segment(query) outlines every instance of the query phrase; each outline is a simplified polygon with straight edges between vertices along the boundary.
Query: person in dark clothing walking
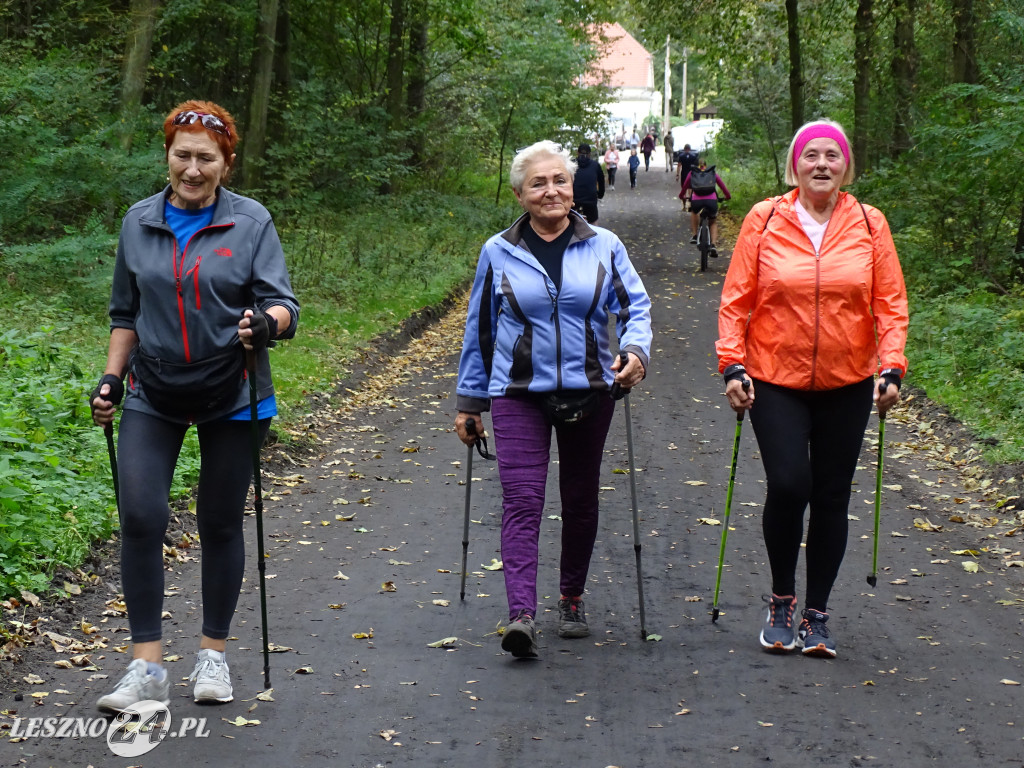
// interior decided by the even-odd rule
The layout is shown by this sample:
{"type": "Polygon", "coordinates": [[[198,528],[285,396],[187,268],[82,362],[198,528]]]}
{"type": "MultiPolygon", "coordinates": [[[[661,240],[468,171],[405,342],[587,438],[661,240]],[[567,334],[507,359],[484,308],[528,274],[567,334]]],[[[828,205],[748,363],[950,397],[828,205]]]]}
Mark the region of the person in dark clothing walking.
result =
{"type": "MultiPolygon", "coordinates": [[[[696,167],[699,157],[698,153],[691,149],[691,145],[688,143],[676,154],[676,180],[683,186],[692,169],[696,167]]],[[[680,194],[680,198],[683,202],[683,211],[685,212],[687,208],[687,202],[690,196],[687,191],[681,190],[680,194]]]]}
{"type": "Polygon", "coordinates": [[[656,140],[653,131],[649,131],[640,144],[640,152],[644,155],[645,171],[649,171],[650,159],[656,145],[656,140]]]}
{"type": "Polygon", "coordinates": [[[598,219],[598,200],[603,198],[605,190],[604,174],[599,163],[590,158],[590,145],[584,143],[579,145],[577,160],[577,168],[573,181],[573,193],[574,199],[573,208],[584,216],[589,223],[595,223],[598,219]]]}

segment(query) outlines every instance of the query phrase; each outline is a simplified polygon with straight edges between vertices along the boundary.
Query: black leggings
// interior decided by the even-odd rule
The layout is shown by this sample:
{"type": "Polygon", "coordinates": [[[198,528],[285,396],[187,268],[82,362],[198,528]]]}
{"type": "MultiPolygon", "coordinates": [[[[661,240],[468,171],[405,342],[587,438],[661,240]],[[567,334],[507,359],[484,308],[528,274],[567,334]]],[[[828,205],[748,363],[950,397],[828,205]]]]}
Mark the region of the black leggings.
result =
{"type": "Polygon", "coordinates": [[[872,404],[873,378],[828,391],[798,391],[755,380],[756,401],[749,414],[765,469],[767,488],[762,525],[772,573],[772,591],[778,595],[796,595],[795,574],[803,531],[804,510],[810,505],[806,552],[807,591],[805,607],[826,612],[830,594],[846,549],[848,533],[848,510],[852,481],[872,404]]]}
{"type": "MultiPolygon", "coordinates": [[[[124,410],[121,417],[118,435],[122,583],[133,643],[156,641],[162,639],[161,619],[164,591],[163,542],[169,520],[169,493],[175,466],[188,427],[137,411],[124,410]]],[[[244,570],[243,512],[252,476],[252,442],[250,421],[217,421],[196,426],[201,458],[197,505],[197,522],[202,548],[203,635],[215,639],[227,639],[236,605],[244,570]]],[[[267,433],[271,418],[259,420],[261,444],[267,433]]]]}

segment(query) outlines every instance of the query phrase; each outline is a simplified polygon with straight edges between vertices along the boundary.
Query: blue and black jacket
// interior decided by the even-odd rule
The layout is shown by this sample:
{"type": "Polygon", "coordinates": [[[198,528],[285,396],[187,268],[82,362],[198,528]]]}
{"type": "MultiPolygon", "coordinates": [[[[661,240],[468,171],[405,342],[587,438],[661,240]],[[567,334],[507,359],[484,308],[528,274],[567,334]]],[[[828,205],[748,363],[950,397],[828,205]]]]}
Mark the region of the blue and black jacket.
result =
{"type": "Polygon", "coordinates": [[[590,225],[575,212],[570,212],[570,225],[574,230],[563,257],[560,291],[529,250],[521,235],[529,217],[524,214],[509,229],[490,238],[482,249],[470,298],[457,387],[457,410],[473,413],[489,410],[491,398],[567,390],[609,391],[614,379],[608,329],[609,316],[615,316],[620,349],[636,354],[647,370],[652,338],[649,297],[619,238],[608,230],[590,225]]]}

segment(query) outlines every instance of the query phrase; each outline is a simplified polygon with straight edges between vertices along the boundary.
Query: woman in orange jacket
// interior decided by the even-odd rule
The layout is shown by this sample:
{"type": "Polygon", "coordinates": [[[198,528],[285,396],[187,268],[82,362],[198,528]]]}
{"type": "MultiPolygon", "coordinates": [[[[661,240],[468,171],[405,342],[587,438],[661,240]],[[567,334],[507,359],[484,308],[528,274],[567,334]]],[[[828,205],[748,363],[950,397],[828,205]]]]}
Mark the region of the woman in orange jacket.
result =
{"type": "Polygon", "coordinates": [[[770,652],[788,652],[800,646],[805,655],[836,657],[836,642],[828,625],[828,600],[846,549],[851,484],[873,400],[882,414],[898,401],[900,383],[908,367],[904,352],[908,325],[907,290],[885,215],[839,188],[853,179],[854,162],[843,127],[831,121],[815,121],[797,130],[787,155],[786,182],[797,187],[784,195],[756,204],[746,216],[734,250],[722,294],[716,348],[730,406],[738,413],[749,410],[765,471],[767,487],[762,526],[772,574],[772,593],[759,642],[770,652]],[[799,628],[795,628],[797,562],[803,536],[804,509],[810,508],[806,547],[806,595],[799,628]]]}

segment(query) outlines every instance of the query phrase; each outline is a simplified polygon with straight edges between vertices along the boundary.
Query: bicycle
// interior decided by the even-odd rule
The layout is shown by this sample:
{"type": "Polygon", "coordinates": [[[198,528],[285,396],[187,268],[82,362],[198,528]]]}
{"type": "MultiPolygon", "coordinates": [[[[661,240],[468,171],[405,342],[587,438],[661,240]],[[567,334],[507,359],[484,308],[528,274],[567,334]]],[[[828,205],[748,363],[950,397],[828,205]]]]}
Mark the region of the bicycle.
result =
{"type": "MultiPolygon", "coordinates": [[[[700,271],[706,271],[708,267],[709,254],[712,247],[710,231],[710,221],[708,217],[706,208],[702,208],[699,214],[699,225],[697,235],[697,246],[700,253],[700,271]]],[[[721,203],[722,198],[717,198],[717,202],[721,203]]]]}

